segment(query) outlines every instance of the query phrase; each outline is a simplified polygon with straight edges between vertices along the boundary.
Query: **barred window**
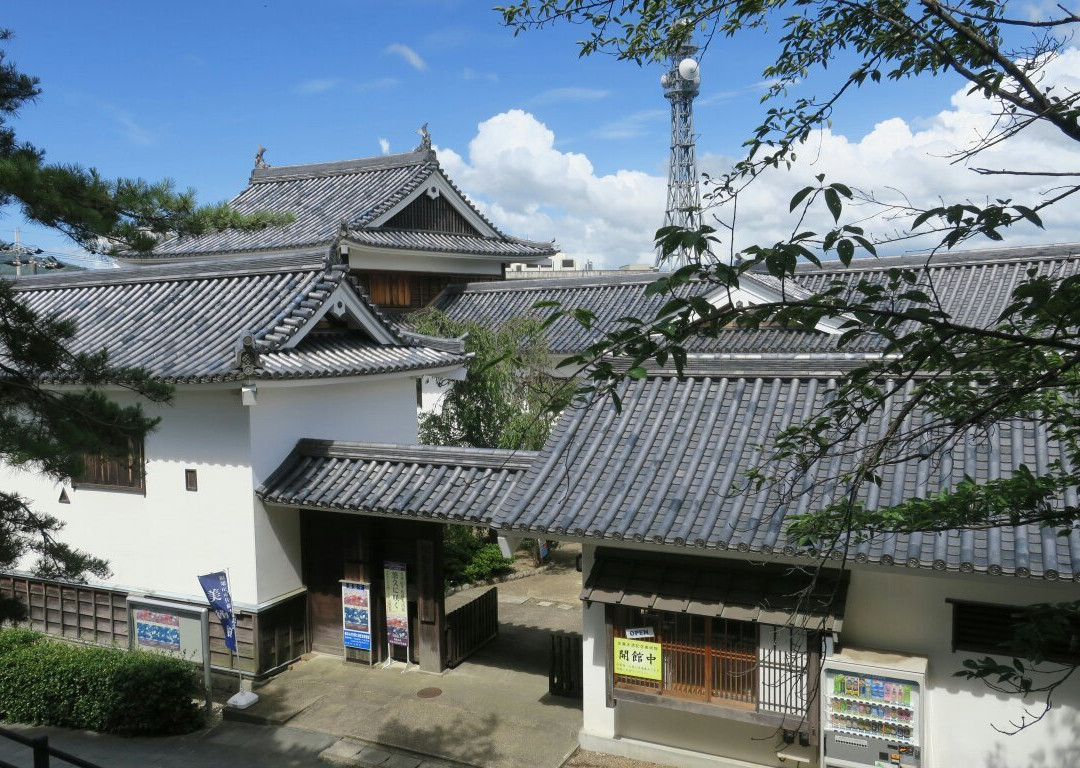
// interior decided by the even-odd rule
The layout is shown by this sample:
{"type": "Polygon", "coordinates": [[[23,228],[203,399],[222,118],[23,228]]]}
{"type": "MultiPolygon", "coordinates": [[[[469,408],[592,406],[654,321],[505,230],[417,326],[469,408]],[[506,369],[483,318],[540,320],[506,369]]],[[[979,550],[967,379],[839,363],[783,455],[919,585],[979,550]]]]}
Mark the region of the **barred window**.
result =
{"type": "Polygon", "coordinates": [[[806,712],[809,657],[806,632],[802,630],[720,618],[620,606],[613,606],[613,634],[616,639],[653,634],[645,641],[660,645],[659,680],[642,674],[617,674],[617,665],[612,665],[613,687],[753,711],[801,715],[806,712]]]}
{"type": "Polygon", "coordinates": [[[145,467],[144,444],[142,439],[130,439],[129,444],[129,453],[123,457],[83,454],[84,471],[74,482],[75,487],[88,487],[111,488],[139,491],[145,491],[145,467]]]}

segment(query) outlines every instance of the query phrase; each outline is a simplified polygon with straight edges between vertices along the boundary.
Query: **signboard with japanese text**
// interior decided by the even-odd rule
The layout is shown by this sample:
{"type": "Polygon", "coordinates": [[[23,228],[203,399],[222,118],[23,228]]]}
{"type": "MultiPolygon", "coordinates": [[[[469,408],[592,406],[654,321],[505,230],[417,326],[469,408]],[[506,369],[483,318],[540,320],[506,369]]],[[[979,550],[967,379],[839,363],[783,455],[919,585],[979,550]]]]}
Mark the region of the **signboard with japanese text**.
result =
{"type": "Polygon", "coordinates": [[[386,611],[387,640],[390,645],[409,646],[409,641],[407,589],[407,577],[405,564],[394,562],[384,562],[384,584],[386,611]]]}
{"type": "Polygon", "coordinates": [[[622,638],[614,638],[614,674],[660,681],[662,677],[662,652],[660,643],[622,638]]]}
{"type": "Polygon", "coordinates": [[[371,651],[370,589],[368,583],[342,581],[343,643],[345,647],[371,651]]]}

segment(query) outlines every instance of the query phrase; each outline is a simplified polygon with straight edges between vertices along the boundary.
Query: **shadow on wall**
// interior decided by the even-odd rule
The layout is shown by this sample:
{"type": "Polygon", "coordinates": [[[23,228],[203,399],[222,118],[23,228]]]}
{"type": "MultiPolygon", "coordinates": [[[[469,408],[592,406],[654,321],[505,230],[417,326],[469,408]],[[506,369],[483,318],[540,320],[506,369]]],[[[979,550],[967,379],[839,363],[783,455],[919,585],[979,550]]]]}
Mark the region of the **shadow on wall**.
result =
{"type": "Polygon", "coordinates": [[[392,718],[383,723],[375,742],[404,749],[419,753],[443,757],[471,765],[497,765],[503,762],[503,756],[493,736],[498,729],[500,720],[494,713],[483,717],[455,718],[453,723],[449,724],[392,718]]]}
{"type": "MultiPolygon", "coordinates": [[[[1008,758],[1009,740],[1017,737],[1002,734],[987,754],[984,763],[985,768],[1074,768],[1080,765],[1080,711],[1070,709],[1052,711],[1041,721],[1030,726],[1027,744],[1037,740],[1040,744],[1024,761],[1008,758]]],[[[1008,723],[994,723],[999,728],[1004,730],[1008,723]]]]}

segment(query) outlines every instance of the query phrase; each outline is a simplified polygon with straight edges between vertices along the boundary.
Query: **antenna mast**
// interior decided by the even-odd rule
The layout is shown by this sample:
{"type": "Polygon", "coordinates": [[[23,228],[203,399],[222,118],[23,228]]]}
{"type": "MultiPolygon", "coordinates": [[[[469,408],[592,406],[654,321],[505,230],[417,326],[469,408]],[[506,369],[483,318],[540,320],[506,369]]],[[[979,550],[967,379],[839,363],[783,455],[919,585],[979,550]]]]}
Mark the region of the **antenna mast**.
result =
{"type": "MultiPolygon", "coordinates": [[[[695,138],[692,117],[692,104],[700,89],[700,67],[694,56],[698,49],[688,38],[672,55],[668,71],[661,78],[664,95],[671,103],[671,143],[665,219],[664,226],[674,226],[694,230],[700,225],[701,201],[696,164],[695,138]]],[[[659,269],[677,269],[698,259],[692,251],[680,248],[665,257],[658,248],[655,266],[659,269]]]]}

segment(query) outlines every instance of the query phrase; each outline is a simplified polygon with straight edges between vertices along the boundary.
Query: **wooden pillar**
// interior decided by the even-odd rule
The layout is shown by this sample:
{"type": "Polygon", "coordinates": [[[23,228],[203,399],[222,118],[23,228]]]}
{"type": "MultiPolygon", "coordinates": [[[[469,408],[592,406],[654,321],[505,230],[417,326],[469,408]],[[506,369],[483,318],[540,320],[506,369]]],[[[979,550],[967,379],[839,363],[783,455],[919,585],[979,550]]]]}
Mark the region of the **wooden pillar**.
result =
{"type": "Polygon", "coordinates": [[[443,532],[440,524],[430,523],[419,525],[416,543],[417,581],[417,615],[418,635],[417,649],[421,671],[442,672],[446,658],[445,639],[445,610],[443,556],[443,532]]]}

